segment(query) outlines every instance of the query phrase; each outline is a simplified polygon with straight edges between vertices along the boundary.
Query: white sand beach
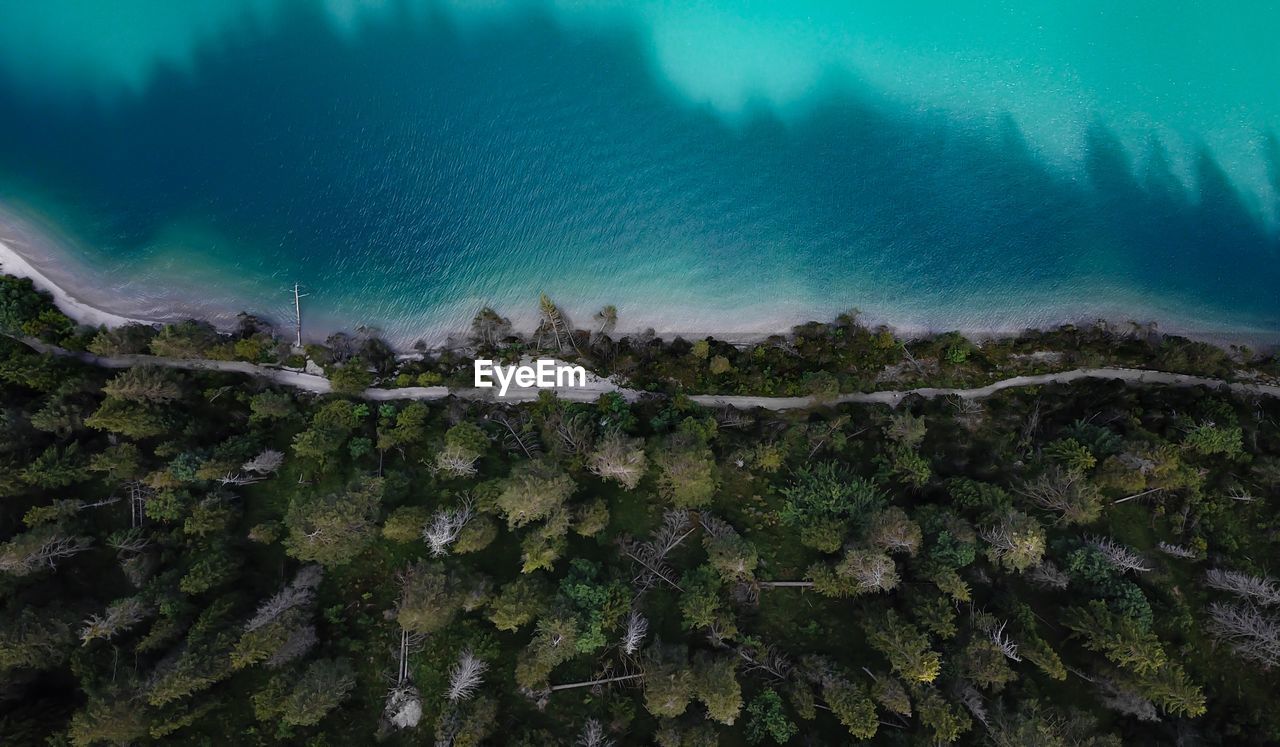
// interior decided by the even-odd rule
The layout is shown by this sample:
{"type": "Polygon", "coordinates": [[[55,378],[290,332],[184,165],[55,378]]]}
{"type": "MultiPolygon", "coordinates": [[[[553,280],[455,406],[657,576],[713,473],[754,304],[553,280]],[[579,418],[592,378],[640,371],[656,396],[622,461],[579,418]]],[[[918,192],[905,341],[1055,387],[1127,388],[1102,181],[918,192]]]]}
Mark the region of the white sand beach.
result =
{"type": "Polygon", "coordinates": [[[10,246],[8,237],[0,234],[0,272],[18,277],[31,279],[36,287],[51,294],[59,308],[69,317],[77,322],[93,326],[105,325],[111,327],[132,323],[152,324],[151,321],[123,316],[103,310],[79,300],[58,284],[54,282],[43,272],[10,246]]]}

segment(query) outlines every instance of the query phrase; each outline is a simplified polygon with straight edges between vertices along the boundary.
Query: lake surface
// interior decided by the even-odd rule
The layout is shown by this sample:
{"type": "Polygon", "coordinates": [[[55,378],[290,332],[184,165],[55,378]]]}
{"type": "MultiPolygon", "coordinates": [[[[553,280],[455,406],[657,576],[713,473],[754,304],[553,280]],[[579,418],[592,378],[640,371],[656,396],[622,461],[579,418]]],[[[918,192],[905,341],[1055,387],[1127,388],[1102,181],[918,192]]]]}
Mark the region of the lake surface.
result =
{"type": "Polygon", "coordinates": [[[955,3],[743,2],[481,2],[221,0],[0,1],[0,210],[38,227],[47,240],[19,249],[83,299],[124,315],[155,317],[248,310],[291,323],[293,282],[305,285],[308,332],[372,325],[399,343],[438,342],[487,304],[531,327],[539,292],[547,292],[583,324],[601,304],[617,304],[622,329],[764,333],[857,306],[871,319],[908,327],[1006,330],[1090,318],[1158,320],[1163,329],[1280,339],[1280,5],[1267,2],[1099,2],[955,3]]]}

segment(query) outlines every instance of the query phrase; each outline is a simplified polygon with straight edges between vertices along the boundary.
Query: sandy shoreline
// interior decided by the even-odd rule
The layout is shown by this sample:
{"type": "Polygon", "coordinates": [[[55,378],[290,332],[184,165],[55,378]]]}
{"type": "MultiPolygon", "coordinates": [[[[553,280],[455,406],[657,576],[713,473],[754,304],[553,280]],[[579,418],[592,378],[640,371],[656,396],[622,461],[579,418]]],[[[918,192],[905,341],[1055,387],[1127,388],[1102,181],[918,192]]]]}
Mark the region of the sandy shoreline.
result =
{"type": "MultiPolygon", "coordinates": [[[[31,279],[36,287],[50,293],[61,310],[76,322],[92,326],[118,326],[130,323],[159,324],[190,318],[201,318],[228,329],[237,312],[202,308],[197,304],[181,304],[184,308],[134,316],[109,311],[77,295],[78,288],[93,287],[80,282],[75,273],[89,271],[78,267],[53,240],[23,218],[0,208],[0,272],[31,279]]],[[[955,330],[974,340],[1014,337],[1033,329],[1050,329],[1066,324],[1089,326],[1106,315],[1066,314],[1054,322],[1041,321],[1039,325],[965,326],[943,328],[919,324],[892,324],[881,313],[864,316],[865,323],[874,326],[882,323],[900,337],[909,338],[955,330]]],[[[1280,342],[1280,333],[1260,330],[1225,331],[1210,324],[1198,329],[1188,324],[1160,326],[1160,331],[1184,336],[1226,348],[1232,345],[1247,345],[1260,350],[1274,349],[1280,342]]],[[[675,338],[698,339],[709,336],[735,344],[746,345],[780,334],[787,334],[797,322],[780,325],[778,329],[754,332],[674,329],[658,328],[658,336],[667,339],[675,338]]],[[[355,329],[355,324],[342,326],[331,319],[328,324],[311,325],[303,338],[318,342],[334,331],[355,329]]],[[[638,334],[650,325],[637,325],[618,328],[617,334],[638,334]]],[[[432,348],[448,347],[448,330],[431,330],[441,341],[432,348]]],[[[390,340],[404,352],[413,352],[412,341],[390,340]]],[[[454,330],[454,335],[464,339],[467,330],[454,330]]],[[[1135,315],[1127,318],[1145,318],[1135,315]]]]}
{"type": "Polygon", "coordinates": [[[60,285],[54,282],[44,273],[13,248],[0,235],[0,272],[18,277],[31,279],[36,287],[51,294],[56,304],[68,317],[81,324],[113,327],[132,323],[153,324],[153,321],[128,317],[106,311],[79,300],[60,285]]]}

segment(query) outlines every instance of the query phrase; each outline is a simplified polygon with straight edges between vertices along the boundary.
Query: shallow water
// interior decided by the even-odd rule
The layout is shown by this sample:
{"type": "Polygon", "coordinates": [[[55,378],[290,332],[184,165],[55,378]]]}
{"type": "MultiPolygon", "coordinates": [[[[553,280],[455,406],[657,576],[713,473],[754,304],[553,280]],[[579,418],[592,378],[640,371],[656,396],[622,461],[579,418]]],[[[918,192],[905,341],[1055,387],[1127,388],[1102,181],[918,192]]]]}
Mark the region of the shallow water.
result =
{"type": "Polygon", "coordinates": [[[374,325],[398,341],[438,340],[487,302],[529,324],[539,291],[551,294],[583,322],[605,302],[618,305],[622,327],[709,331],[766,331],[854,307],[899,326],[1011,329],[1093,316],[1160,320],[1164,328],[1280,336],[1280,245],[1276,230],[1280,105],[1274,37],[1280,12],[1268,3],[1235,3],[1229,14],[1202,3],[1129,3],[1122,14],[1101,3],[1039,3],[1018,12],[987,2],[961,15],[942,3],[913,4],[914,10],[850,10],[847,3],[609,3],[512,4],[330,3],[326,8],[271,0],[103,3],[4,3],[0,51],[0,207],[43,222],[59,235],[55,269],[73,267],[81,296],[131,316],[162,316],[180,307],[253,311],[288,320],[294,280],[306,286],[309,330],[374,325]]]}

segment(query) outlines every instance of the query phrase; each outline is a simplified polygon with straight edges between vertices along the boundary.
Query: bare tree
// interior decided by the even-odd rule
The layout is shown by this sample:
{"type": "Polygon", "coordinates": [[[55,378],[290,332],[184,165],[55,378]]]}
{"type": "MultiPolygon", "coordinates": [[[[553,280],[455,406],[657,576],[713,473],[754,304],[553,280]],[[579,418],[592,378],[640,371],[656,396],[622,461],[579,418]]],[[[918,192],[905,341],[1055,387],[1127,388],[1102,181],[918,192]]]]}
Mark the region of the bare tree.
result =
{"type": "Polygon", "coordinates": [[[633,681],[644,677],[645,673],[641,671],[596,678],[591,680],[568,683],[549,686],[544,692],[549,693],[586,687],[601,688],[605,685],[621,682],[633,681]]]}
{"type": "Polygon", "coordinates": [[[142,529],[136,527],[127,530],[123,530],[113,533],[107,540],[107,545],[122,555],[128,555],[142,552],[150,546],[152,542],[151,538],[145,534],[142,529]]]}
{"type": "Polygon", "coordinates": [[[969,430],[973,430],[981,421],[984,415],[984,405],[979,401],[972,398],[967,398],[957,394],[947,396],[948,403],[952,408],[955,414],[955,418],[969,430]]]}
{"type": "Polygon", "coordinates": [[[959,701],[973,716],[979,722],[986,728],[991,728],[987,708],[982,696],[972,685],[965,684],[956,694],[959,701]]]}
{"type": "Polygon", "coordinates": [[[634,489],[644,475],[647,465],[647,459],[643,449],[643,441],[638,438],[631,438],[620,432],[611,430],[602,437],[587,461],[587,466],[590,471],[603,479],[616,481],[628,489],[634,489]]]}
{"type": "Polygon", "coordinates": [[[290,662],[301,658],[317,644],[319,640],[315,626],[311,624],[305,624],[293,629],[283,644],[266,661],[266,665],[273,669],[278,669],[290,662]]]}
{"type": "Polygon", "coordinates": [[[471,325],[471,339],[475,344],[486,347],[495,347],[511,334],[512,328],[511,322],[489,307],[483,307],[474,318],[471,325]]]}
{"type": "Polygon", "coordinates": [[[1069,576],[1050,561],[1045,559],[1028,571],[1028,579],[1044,588],[1055,589],[1066,589],[1069,583],[1069,576]]]}
{"type": "Polygon", "coordinates": [[[1034,435],[1039,429],[1041,417],[1041,400],[1037,398],[1034,409],[1027,417],[1022,428],[1019,440],[1019,448],[1025,452],[1030,450],[1034,435]]]}
{"type": "Polygon", "coordinates": [[[1228,592],[1253,601],[1264,606],[1280,605],[1280,584],[1271,578],[1252,576],[1238,572],[1219,569],[1212,569],[1206,572],[1207,584],[1212,588],[1228,592]]]}
{"type": "Polygon", "coordinates": [[[86,645],[94,639],[109,639],[141,622],[151,611],[150,606],[138,597],[131,597],[111,603],[102,615],[94,614],[84,621],[80,633],[81,642],[86,645]]]}
{"type": "Polygon", "coordinates": [[[1099,677],[1094,681],[1099,690],[1099,698],[1105,707],[1123,714],[1130,715],[1142,721],[1154,722],[1159,721],[1155,705],[1151,701],[1137,693],[1121,688],[1111,681],[1105,678],[1099,677]]]}
{"type": "Polygon", "coordinates": [[[504,446],[511,451],[519,450],[527,459],[534,459],[541,450],[541,446],[535,438],[530,438],[526,430],[527,422],[518,410],[514,417],[509,417],[505,414],[499,414],[492,417],[492,421],[502,426],[505,430],[503,441],[504,446]]]}
{"type": "Polygon", "coordinates": [[[1081,473],[1073,470],[1064,470],[1055,466],[1022,485],[1019,492],[1041,508],[1058,514],[1060,522],[1086,524],[1097,518],[1101,510],[1101,496],[1097,488],[1081,473]]]}
{"type": "Polygon", "coordinates": [[[465,650],[450,672],[448,698],[452,701],[456,701],[469,699],[483,682],[483,675],[488,669],[487,663],[477,657],[469,650],[465,650]]]}
{"type": "Polygon", "coordinates": [[[594,316],[597,326],[594,337],[606,336],[611,335],[615,328],[617,323],[617,308],[613,305],[606,305],[599,311],[594,316]]]}
{"type": "Polygon", "coordinates": [[[881,551],[852,548],[846,555],[844,559],[837,567],[836,571],[838,575],[847,577],[853,580],[856,588],[859,592],[890,591],[898,586],[900,578],[896,570],[896,565],[891,557],[881,551]]]}
{"type": "Polygon", "coordinates": [[[1111,565],[1122,572],[1132,571],[1137,572],[1150,572],[1150,568],[1145,566],[1145,560],[1133,550],[1109,538],[1094,536],[1088,539],[1090,545],[1100,552],[1104,559],[1111,565]]]}
{"type": "Polygon", "coordinates": [[[262,481],[264,477],[257,475],[247,475],[237,472],[228,472],[218,479],[219,483],[224,486],[243,486],[255,484],[262,481]]]}
{"type": "Polygon", "coordinates": [[[623,550],[626,555],[642,567],[632,581],[640,594],[648,590],[660,579],[678,590],[684,591],[673,579],[674,573],[665,560],[666,556],[696,530],[697,526],[691,526],[689,511],[682,509],[671,509],[665,512],[662,525],[648,542],[625,544],[623,550]]]}
{"type": "Polygon", "coordinates": [[[313,601],[315,588],[319,583],[324,573],[320,565],[311,564],[299,570],[292,583],[286,586],[279,592],[261,604],[255,614],[245,626],[245,632],[251,632],[273,621],[288,610],[308,605],[313,601]]]}
{"type": "Polygon", "coordinates": [[[125,484],[129,494],[131,527],[140,527],[146,518],[145,511],[146,504],[155,497],[156,493],[155,489],[139,481],[131,481],[125,484]]]}
{"type": "Polygon", "coordinates": [[[417,689],[410,684],[404,684],[393,687],[388,694],[388,698],[384,708],[384,716],[389,723],[397,729],[412,728],[417,726],[421,719],[423,711],[421,697],[417,689]]]}
{"type": "Polygon", "coordinates": [[[460,478],[471,477],[477,473],[476,463],[481,455],[458,444],[449,444],[435,454],[435,469],[452,477],[460,478]]]}
{"type": "Polygon", "coordinates": [[[1240,486],[1233,486],[1227,493],[1228,498],[1235,501],[1250,503],[1258,500],[1254,494],[1245,488],[1240,486]]]}
{"type": "Polygon", "coordinates": [[[1174,557],[1182,559],[1193,559],[1197,556],[1194,551],[1185,547],[1162,541],[1158,543],[1158,549],[1165,554],[1174,557]]]}
{"type": "Polygon", "coordinates": [[[755,423],[755,419],[748,413],[733,407],[727,406],[716,412],[714,416],[720,428],[745,429],[752,427],[755,423]]]}
{"type": "Polygon", "coordinates": [[[448,554],[448,546],[456,540],[464,526],[473,518],[475,514],[472,502],[467,498],[459,507],[451,509],[441,509],[435,514],[432,521],[424,528],[423,537],[430,547],[433,556],[438,557],[448,554]]]}
{"type": "Polygon", "coordinates": [[[899,507],[890,507],[879,512],[873,517],[869,531],[869,538],[872,543],[890,553],[905,553],[913,556],[920,545],[922,537],[920,527],[899,507]]]}
{"type": "Polygon", "coordinates": [[[636,610],[632,610],[629,614],[621,644],[623,652],[628,655],[634,655],[639,649],[648,631],[648,620],[636,610]]]}
{"type": "Polygon", "coordinates": [[[413,685],[410,677],[409,654],[419,648],[425,637],[402,628],[398,649],[397,670],[393,687],[389,690],[387,700],[384,707],[384,718],[393,726],[398,729],[415,727],[420,722],[423,711],[421,695],[413,685]]]}
{"type": "Polygon", "coordinates": [[[584,412],[566,412],[560,411],[553,415],[554,425],[553,432],[561,450],[566,454],[575,455],[586,453],[590,448],[595,436],[595,425],[594,418],[591,414],[584,412]]]}
{"type": "Polygon", "coordinates": [[[283,464],[284,456],[283,452],[267,449],[262,452],[242,465],[241,469],[248,472],[263,475],[277,472],[283,464]]]}
{"type": "Polygon", "coordinates": [[[585,723],[583,729],[578,738],[577,743],[578,747],[609,747],[614,744],[614,741],[606,736],[603,728],[600,722],[595,719],[588,719],[585,723]]]}
{"type": "Polygon", "coordinates": [[[1225,603],[1215,602],[1210,605],[1210,620],[1208,629],[1215,638],[1230,644],[1233,650],[1243,658],[1260,662],[1267,669],[1280,663],[1280,617],[1266,614],[1254,605],[1247,603],[1225,603]]]}
{"type": "Polygon", "coordinates": [[[766,645],[761,649],[748,645],[740,645],[735,650],[738,656],[745,662],[744,673],[761,672],[775,680],[782,681],[787,680],[794,671],[794,666],[786,656],[771,645],[766,645]]]}
{"type": "Polygon", "coordinates": [[[1018,645],[1004,632],[1008,622],[1002,622],[998,627],[994,627],[988,632],[992,641],[1000,650],[1005,657],[1011,660],[1020,662],[1022,660],[1018,652],[1018,645]]]}
{"type": "Polygon", "coordinates": [[[540,321],[535,333],[535,340],[538,347],[542,348],[554,345],[558,352],[563,353],[570,349],[579,353],[570,325],[554,302],[544,292],[539,299],[540,321]]]}
{"type": "Polygon", "coordinates": [[[19,535],[0,546],[0,572],[8,573],[16,576],[25,576],[43,567],[55,569],[58,561],[75,556],[89,549],[92,539],[88,537],[74,536],[68,534],[60,527],[53,525],[45,525],[19,535]]]}

